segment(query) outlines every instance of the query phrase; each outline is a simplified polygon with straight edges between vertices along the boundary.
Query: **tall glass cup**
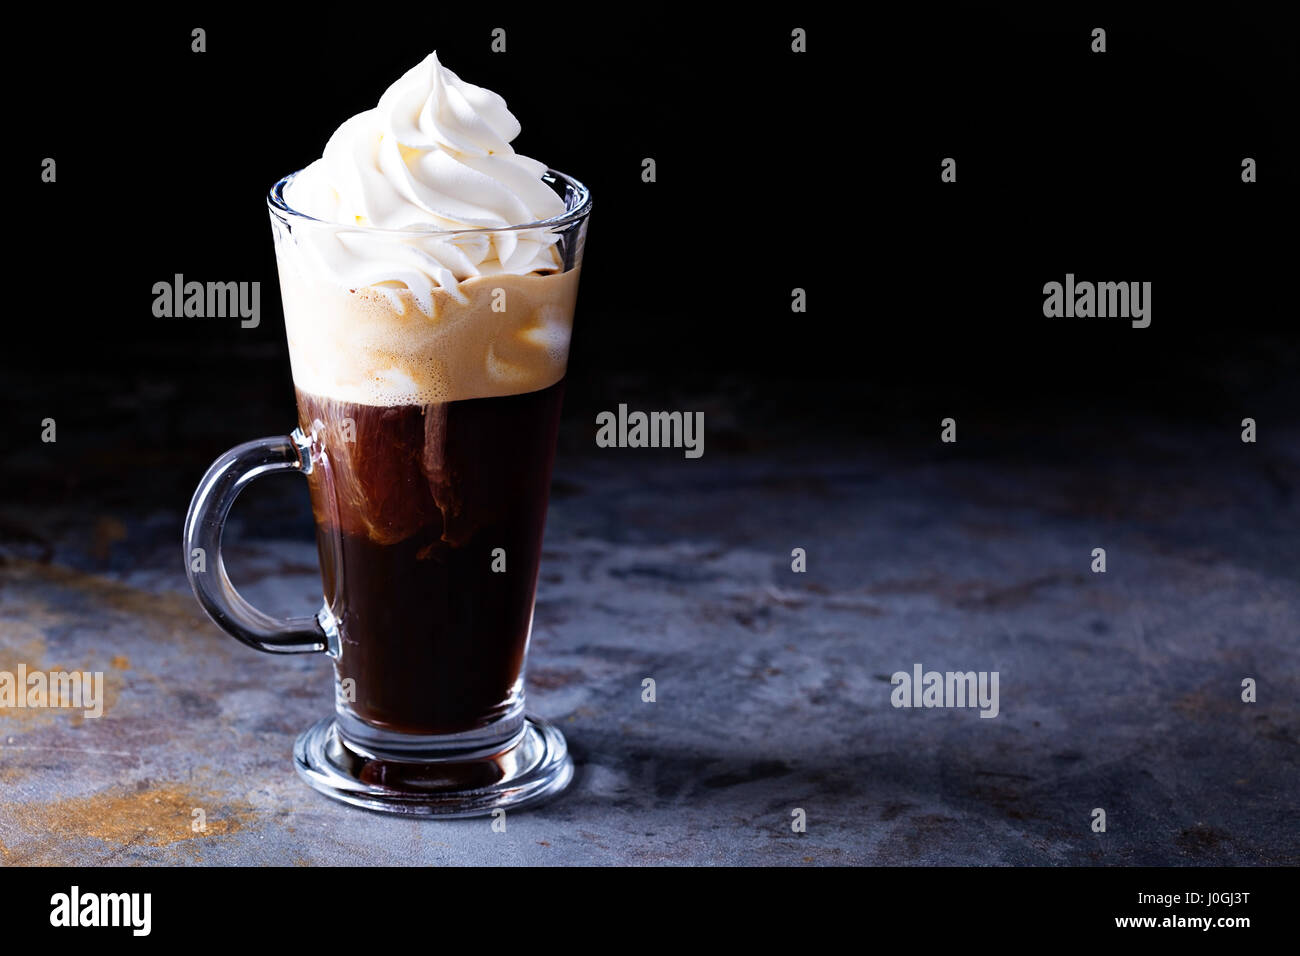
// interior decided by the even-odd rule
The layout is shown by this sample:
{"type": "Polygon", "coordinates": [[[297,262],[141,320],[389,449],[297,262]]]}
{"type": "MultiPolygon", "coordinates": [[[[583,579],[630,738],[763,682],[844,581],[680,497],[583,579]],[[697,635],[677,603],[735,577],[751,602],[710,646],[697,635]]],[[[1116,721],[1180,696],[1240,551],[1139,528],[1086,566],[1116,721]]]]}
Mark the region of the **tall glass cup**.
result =
{"type": "Polygon", "coordinates": [[[566,212],[549,220],[501,229],[413,232],[324,223],[292,209],[284,197],[293,175],[277,183],[268,196],[298,408],[298,426],[291,434],[254,441],[230,450],[211,466],[194,495],[185,524],[185,556],[190,582],[200,603],[221,628],[253,648],[274,653],[325,652],[335,661],[335,712],[302,733],[295,745],[296,769],[317,791],[369,809],[415,815],[473,816],[537,801],[563,790],[574,773],[564,737],[546,721],[525,714],[524,674],[576,292],[591,201],[588,189],[569,176],[549,170],[543,179],[565,202],[566,212]],[[248,604],[231,585],[221,557],[221,531],[239,489],[261,474],[299,470],[309,481],[325,600],[316,617],[276,620],[248,604]],[[328,267],[341,254],[385,263],[384,281],[347,288],[328,267]],[[535,267],[525,275],[509,269],[520,261],[535,267]]]}

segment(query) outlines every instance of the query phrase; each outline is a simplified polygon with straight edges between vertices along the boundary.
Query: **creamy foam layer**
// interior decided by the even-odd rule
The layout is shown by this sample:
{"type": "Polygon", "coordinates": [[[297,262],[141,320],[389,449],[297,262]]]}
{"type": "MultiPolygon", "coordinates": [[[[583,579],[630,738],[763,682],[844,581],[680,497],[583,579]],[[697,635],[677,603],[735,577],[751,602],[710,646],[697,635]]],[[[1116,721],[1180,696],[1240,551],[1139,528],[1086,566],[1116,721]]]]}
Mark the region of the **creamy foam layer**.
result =
{"type": "Polygon", "coordinates": [[[409,289],[388,287],[344,288],[317,280],[281,262],[280,278],[293,376],[297,388],[321,397],[373,406],[437,403],[518,394],[544,389],[560,380],[565,373],[578,283],[578,270],[542,275],[476,276],[458,284],[459,297],[444,289],[432,289],[428,312],[418,305],[409,289]]]}

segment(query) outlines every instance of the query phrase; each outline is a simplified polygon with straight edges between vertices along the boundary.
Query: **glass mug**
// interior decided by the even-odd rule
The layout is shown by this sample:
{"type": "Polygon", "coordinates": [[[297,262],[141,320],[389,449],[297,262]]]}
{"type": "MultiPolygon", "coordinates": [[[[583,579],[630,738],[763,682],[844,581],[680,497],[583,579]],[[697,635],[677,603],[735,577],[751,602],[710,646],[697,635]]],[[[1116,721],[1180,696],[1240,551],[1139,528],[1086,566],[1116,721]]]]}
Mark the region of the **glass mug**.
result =
{"type": "Polygon", "coordinates": [[[292,175],[278,182],[268,196],[298,408],[298,426],[291,434],[246,443],[223,454],[207,471],[191,502],[184,529],[185,565],[195,596],[216,624],[248,646],[271,653],[327,653],[335,666],[335,713],[306,730],[294,744],[295,767],[309,785],[335,799],[382,812],[450,817],[482,815],[539,801],[563,790],[574,771],[562,733],[526,711],[523,681],[577,285],[592,198],[585,185],[551,169],[543,178],[565,201],[566,212],[545,222],[503,228],[416,232],[325,223],[293,210],[284,197],[292,175]],[[260,475],[287,470],[301,471],[309,482],[325,601],[316,616],[278,620],[253,607],[232,587],[221,558],[221,530],[238,491],[260,475]],[[523,276],[505,271],[446,285],[390,282],[348,290],[312,267],[344,250],[395,263],[419,263],[426,275],[459,262],[541,262],[545,267],[523,276]]]}

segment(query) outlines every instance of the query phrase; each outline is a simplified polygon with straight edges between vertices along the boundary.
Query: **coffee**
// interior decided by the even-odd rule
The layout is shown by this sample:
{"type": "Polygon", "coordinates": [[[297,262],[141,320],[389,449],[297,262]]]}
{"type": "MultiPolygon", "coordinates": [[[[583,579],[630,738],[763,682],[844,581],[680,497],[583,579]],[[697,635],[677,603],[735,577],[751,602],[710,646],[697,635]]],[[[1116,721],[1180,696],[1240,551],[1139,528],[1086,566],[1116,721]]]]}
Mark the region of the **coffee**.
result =
{"type": "Polygon", "coordinates": [[[325,456],[309,477],[327,603],[338,622],[341,646],[336,668],[346,695],[351,680],[351,713],[372,726],[406,734],[452,734],[483,727],[506,716],[518,701],[520,676],[528,640],[564,381],[526,394],[421,405],[369,406],[297,391],[300,429],[316,434],[325,456]]]}

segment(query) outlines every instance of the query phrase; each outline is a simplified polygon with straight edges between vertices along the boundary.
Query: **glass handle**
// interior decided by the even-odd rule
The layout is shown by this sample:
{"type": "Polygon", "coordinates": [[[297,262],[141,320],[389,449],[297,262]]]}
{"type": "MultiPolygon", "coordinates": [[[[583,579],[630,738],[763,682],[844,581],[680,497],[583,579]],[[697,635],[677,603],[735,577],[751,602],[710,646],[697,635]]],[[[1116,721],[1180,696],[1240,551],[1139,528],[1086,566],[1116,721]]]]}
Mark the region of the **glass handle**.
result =
{"type": "Polygon", "coordinates": [[[184,547],[188,579],[200,604],[217,625],[241,642],[268,653],[309,653],[329,651],[335,629],[328,608],[324,607],[316,617],[275,618],[251,606],[236,590],[227,575],[221,551],[222,531],[231,506],[242,489],[252,480],[270,473],[288,470],[309,474],[312,469],[312,441],[296,428],[292,435],[266,438],[242,444],[226,452],[211,465],[193,496],[184,526],[184,547]]]}

